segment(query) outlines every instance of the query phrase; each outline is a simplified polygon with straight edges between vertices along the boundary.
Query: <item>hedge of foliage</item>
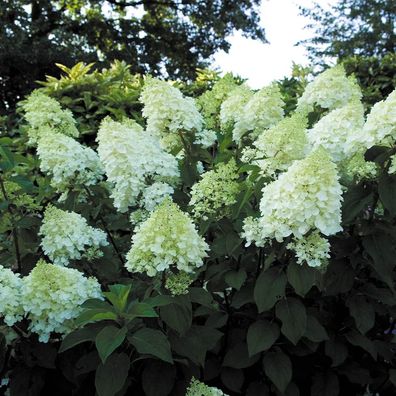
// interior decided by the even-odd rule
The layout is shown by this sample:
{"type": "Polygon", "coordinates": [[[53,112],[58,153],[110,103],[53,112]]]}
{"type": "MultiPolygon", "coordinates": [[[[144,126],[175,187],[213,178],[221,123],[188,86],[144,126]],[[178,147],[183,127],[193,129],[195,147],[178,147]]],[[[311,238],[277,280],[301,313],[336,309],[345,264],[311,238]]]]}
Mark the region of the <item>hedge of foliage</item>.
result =
{"type": "Polygon", "coordinates": [[[16,123],[9,137],[0,137],[1,194],[0,209],[0,311],[3,323],[0,340],[2,390],[10,395],[189,395],[285,395],[289,396],[392,395],[396,390],[395,348],[396,160],[396,90],[369,110],[361,101],[362,93],[354,78],[346,76],[342,65],[325,71],[306,86],[297,84],[301,94],[292,112],[293,95],[286,96],[287,84],[272,84],[256,92],[231,75],[220,78],[202,73],[194,86],[181,86],[151,78],[131,75],[125,65],[117,62],[111,69],[93,73],[83,64],[66,70],[65,78],[49,80],[20,104],[19,116],[24,120],[16,123]]]}

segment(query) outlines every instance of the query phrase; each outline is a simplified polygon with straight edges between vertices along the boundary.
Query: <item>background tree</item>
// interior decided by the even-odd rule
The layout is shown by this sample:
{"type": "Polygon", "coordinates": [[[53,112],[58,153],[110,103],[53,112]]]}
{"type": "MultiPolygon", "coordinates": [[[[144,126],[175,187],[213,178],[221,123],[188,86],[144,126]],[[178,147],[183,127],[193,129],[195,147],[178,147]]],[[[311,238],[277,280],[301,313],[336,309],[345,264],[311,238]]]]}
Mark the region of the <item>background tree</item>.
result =
{"type": "Polygon", "coordinates": [[[302,15],[308,17],[313,21],[306,27],[314,30],[315,34],[313,38],[301,42],[308,50],[311,61],[322,63],[329,58],[345,58],[351,56],[375,56],[382,57],[388,53],[394,52],[396,47],[396,30],[395,26],[396,4],[395,0],[339,0],[334,5],[325,8],[316,3],[311,7],[300,7],[302,15]]]}
{"type": "Polygon", "coordinates": [[[193,1],[183,0],[55,0],[17,0],[10,2],[0,2],[0,9],[0,112],[4,113],[13,108],[16,102],[27,92],[32,89],[35,80],[43,80],[46,74],[56,75],[60,70],[56,68],[55,62],[70,66],[79,61],[96,62],[101,66],[105,66],[116,59],[125,61],[132,66],[131,72],[148,72],[152,74],[187,80],[194,78],[196,67],[204,67],[209,64],[211,56],[218,50],[228,50],[230,45],[226,38],[236,29],[241,30],[248,37],[265,41],[264,31],[259,25],[260,18],[257,9],[262,0],[204,0],[193,1]]]}

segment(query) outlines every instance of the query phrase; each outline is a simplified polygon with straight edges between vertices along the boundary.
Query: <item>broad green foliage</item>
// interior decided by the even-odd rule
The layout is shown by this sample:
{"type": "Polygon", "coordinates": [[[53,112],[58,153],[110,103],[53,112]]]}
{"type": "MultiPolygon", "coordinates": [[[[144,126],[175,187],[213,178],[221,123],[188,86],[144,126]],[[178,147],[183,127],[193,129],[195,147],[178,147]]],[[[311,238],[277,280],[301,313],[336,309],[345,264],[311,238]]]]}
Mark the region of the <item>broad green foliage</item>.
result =
{"type": "Polygon", "coordinates": [[[132,76],[125,65],[117,62],[110,71],[90,73],[89,66],[77,65],[61,80],[49,78],[44,89],[32,93],[20,106],[24,117],[11,137],[0,137],[0,313],[1,317],[0,340],[1,369],[11,396],[61,394],[118,396],[131,394],[154,396],[256,395],[359,396],[374,394],[385,396],[395,393],[395,350],[396,160],[395,91],[367,111],[354,77],[347,77],[341,65],[328,70],[309,83],[302,72],[292,81],[292,93],[285,82],[254,91],[237,79],[202,73],[192,86],[132,76]],[[122,92],[118,104],[109,97],[122,92]]]}

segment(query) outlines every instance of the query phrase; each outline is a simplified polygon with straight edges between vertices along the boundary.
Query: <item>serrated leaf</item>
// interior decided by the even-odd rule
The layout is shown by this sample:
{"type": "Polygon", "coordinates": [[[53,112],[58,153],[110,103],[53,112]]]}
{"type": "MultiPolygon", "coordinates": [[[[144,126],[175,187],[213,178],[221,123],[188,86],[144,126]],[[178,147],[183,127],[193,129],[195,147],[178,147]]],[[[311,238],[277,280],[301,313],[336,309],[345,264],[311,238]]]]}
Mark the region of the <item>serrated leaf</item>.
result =
{"type": "Polygon", "coordinates": [[[262,320],[254,323],[249,327],[247,335],[247,341],[249,356],[251,356],[258,353],[269,349],[275,342],[278,338],[280,334],[279,328],[277,324],[262,320]]]}
{"type": "Polygon", "coordinates": [[[121,390],[127,378],[130,366],[130,361],[127,354],[123,353],[118,354],[114,354],[109,357],[104,364],[100,364],[96,370],[95,381],[95,385],[98,395],[99,396],[113,396],[121,390]]]}
{"type": "Polygon", "coordinates": [[[140,354],[147,354],[155,356],[162,360],[166,362],[173,363],[173,359],[172,356],[169,342],[165,335],[159,330],[148,328],[144,328],[139,330],[131,336],[127,338],[140,354]]]}
{"type": "Polygon", "coordinates": [[[285,391],[292,378],[292,365],[289,357],[285,354],[279,349],[276,351],[267,352],[263,359],[263,365],[265,373],[268,377],[281,392],[285,391]]]}
{"type": "Polygon", "coordinates": [[[285,274],[277,268],[270,268],[269,270],[261,272],[261,273],[256,282],[254,290],[254,298],[258,308],[259,313],[270,309],[274,306],[277,301],[285,295],[285,289],[287,281],[285,274]]]}
{"type": "Polygon", "coordinates": [[[95,342],[96,347],[99,355],[104,364],[106,360],[117,347],[121,345],[124,340],[126,336],[127,331],[126,327],[118,328],[112,325],[108,325],[100,331],[96,337],[95,342]]]}
{"type": "Polygon", "coordinates": [[[187,305],[171,304],[172,305],[167,305],[160,308],[160,317],[168,326],[177,331],[180,335],[184,335],[191,326],[192,320],[192,315],[191,304],[187,305]]]}
{"type": "Polygon", "coordinates": [[[300,300],[293,298],[288,298],[280,301],[276,306],[276,315],[282,322],[281,332],[295,345],[297,344],[300,339],[304,334],[306,330],[307,322],[307,316],[305,307],[300,300]]]}

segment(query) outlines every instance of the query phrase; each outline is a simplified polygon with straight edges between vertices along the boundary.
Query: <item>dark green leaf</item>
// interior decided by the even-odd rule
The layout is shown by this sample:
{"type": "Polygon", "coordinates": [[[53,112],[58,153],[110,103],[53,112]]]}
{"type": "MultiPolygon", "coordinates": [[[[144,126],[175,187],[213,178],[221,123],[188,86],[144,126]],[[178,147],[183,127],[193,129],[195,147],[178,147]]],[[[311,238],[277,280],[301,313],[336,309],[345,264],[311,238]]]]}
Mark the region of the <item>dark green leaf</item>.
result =
{"type": "Polygon", "coordinates": [[[96,337],[95,342],[99,355],[104,364],[106,360],[110,355],[117,347],[121,345],[125,338],[127,331],[126,327],[119,328],[113,325],[109,325],[104,328],[100,331],[96,337]]]}
{"type": "Polygon", "coordinates": [[[169,305],[163,306],[160,309],[160,316],[163,321],[170,327],[175,330],[181,335],[185,334],[191,326],[192,320],[192,316],[191,305],[184,305],[173,304],[169,305]]]}
{"type": "Polygon", "coordinates": [[[244,382],[244,375],[243,370],[230,368],[231,367],[223,367],[221,373],[221,379],[224,385],[229,389],[235,392],[239,393],[241,389],[244,382]]]}
{"type": "Polygon", "coordinates": [[[331,372],[326,373],[320,373],[314,376],[312,385],[311,390],[311,396],[339,396],[339,383],[337,375],[331,372]]]}
{"type": "Polygon", "coordinates": [[[249,367],[256,363],[260,355],[249,356],[247,344],[242,341],[234,346],[230,349],[229,349],[224,358],[223,362],[223,366],[228,367],[236,368],[237,369],[241,369],[249,367]]]}
{"type": "Polygon", "coordinates": [[[345,335],[346,338],[352,345],[357,346],[363,349],[369,353],[375,361],[377,358],[377,352],[376,348],[374,344],[370,339],[366,337],[354,330],[351,331],[345,335]]]}
{"type": "Polygon", "coordinates": [[[378,191],[380,199],[385,207],[393,217],[396,215],[396,175],[391,175],[383,174],[380,178],[378,184],[378,191]]]}
{"type": "Polygon", "coordinates": [[[134,302],[128,307],[127,311],[127,315],[123,315],[125,316],[129,319],[133,319],[137,317],[158,317],[158,315],[154,309],[153,310],[152,306],[146,303],[142,303],[134,302]]]}
{"type": "Polygon", "coordinates": [[[277,268],[270,268],[270,269],[261,273],[256,282],[254,290],[254,298],[260,313],[267,310],[271,309],[279,299],[283,297],[285,293],[285,289],[287,281],[285,274],[277,268]]]}
{"type": "Polygon", "coordinates": [[[386,234],[373,234],[367,236],[363,238],[363,245],[365,249],[374,261],[373,267],[378,274],[384,282],[388,285],[390,289],[394,290],[393,279],[392,273],[396,263],[395,258],[396,253],[395,248],[395,243],[393,239],[386,234]]]}
{"type": "Polygon", "coordinates": [[[95,380],[95,385],[98,395],[99,396],[114,396],[117,392],[121,390],[127,378],[130,366],[130,361],[127,354],[123,353],[118,354],[113,354],[107,359],[105,364],[100,364],[96,371],[95,380]]]}
{"type": "Polygon", "coordinates": [[[375,312],[373,306],[367,300],[364,296],[359,295],[355,295],[347,300],[346,304],[349,308],[350,314],[354,319],[358,330],[363,334],[364,334],[374,326],[375,320],[375,312]]]}
{"type": "Polygon", "coordinates": [[[89,341],[94,341],[97,334],[100,328],[84,327],[84,328],[76,330],[66,335],[66,336],[63,340],[59,350],[59,353],[63,352],[81,343],[89,341]]]}
{"type": "Polygon", "coordinates": [[[306,330],[304,336],[310,340],[314,342],[321,342],[329,339],[328,335],[325,329],[320,323],[316,317],[311,315],[307,315],[307,323],[306,330]]]}
{"type": "Polygon", "coordinates": [[[288,298],[280,301],[276,306],[276,315],[282,322],[281,332],[295,345],[304,334],[306,332],[307,322],[307,316],[306,312],[305,307],[300,300],[293,298],[288,298]]]}
{"type": "Polygon", "coordinates": [[[338,366],[344,362],[348,355],[348,349],[346,345],[336,340],[331,339],[325,342],[325,351],[326,355],[330,357],[332,360],[332,367],[338,366]]]}
{"type": "Polygon", "coordinates": [[[195,363],[202,366],[204,365],[207,351],[213,349],[222,336],[221,332],[215,329],[202,326],[192,326],[184,336],[171,336],[172,349],[178,354],[188,358],[195,363]]]}
{"type": "Polygon", "coordinates": [[[277,350],[266,353],[263,359],[263,365],[265,373],[268,377],[281,392],[285,391],[292,378],[292,365],[289,357],[285,354],[278,348],[277,350]]]}
{"type": "Polygon", "coordinates": [[[289,282],[293,287],[296,293],[302,297],[304,297],[311,288],[315,285],[316,275],[316,271],[305,263],[301,265],[293,262],[288,265],[287,272],[287,277],[289,282]]]}
{"type": "Polygon", "coordinates": [[[154,356],[166,362],[173,363],[173,359],[172,356],[169,342],[165,335],[161,331],[153,329],[148,328],[144,328],[139,330],[131,336],[127,338],[140,354],[149,354],[154,356]]]}
{"type": "Polygon", "coordinates": [[[226,273],[225,278],[226,283],[233,288],[237,290],[239,290],[245,281],[247,277],[246,271],[242,268],[237,271],[231,271],[226,273]]]}
{"type": "Polygon", "coordinates": [[[161,361],[151,361],[146,364],[142,374],[142,385],[146,396],[166,396],[171,394],[172,389],[174,385],[176,374],[176,367],[161,361]]]}
{"type": "Polygon", "coordinates": [[[349,224],[366,208],[373,202],[374,197],[370,186],[360,184],[349,189],[344,195],[344,199],[342,209],[342,220],[344,224],[349,224]]]}
{"type": "Polygon", "coordinates": [[[279,328],[277,324],[262,320],[254,323],[249,327],[247,335],[247,342],[249,354],[251,356],[258,353],[269,349],[275,342],[278,338],[280,334],[279,328]]]}

